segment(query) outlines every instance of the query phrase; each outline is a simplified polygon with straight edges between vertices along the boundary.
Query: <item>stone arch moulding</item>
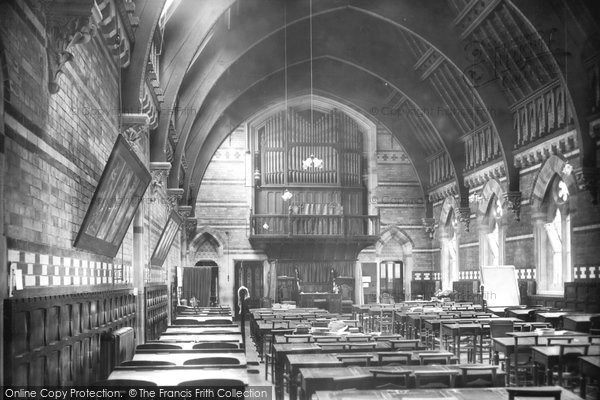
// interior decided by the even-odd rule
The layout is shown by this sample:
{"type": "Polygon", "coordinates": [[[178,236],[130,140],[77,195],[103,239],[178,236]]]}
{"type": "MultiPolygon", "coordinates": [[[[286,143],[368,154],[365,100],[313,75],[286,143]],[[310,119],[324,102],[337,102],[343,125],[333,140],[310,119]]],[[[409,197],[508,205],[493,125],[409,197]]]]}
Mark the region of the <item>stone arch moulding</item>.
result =
{"type": "Polygon", "coordinates": [[[198,232],[190,242],[190,247],[196,248],[200,243],[203,236],[207,235],[215,240],[217,244],[217,251],[219,258],[222,258],[224,253],[224,243],[227,241],[222,238],[220,234],[212,229],[206,228],[208,227],[203,227],[196,232],[198,232]]]}
{"type": "Polygon", "coordinates": [[[478,205],[477,214],[479,224],[484,223],[488,209],[489,209],[490,202],[494,196],[502,202],[504,201],[505,193],[500,184],[496,179],[492,179],[487,182],[483,188],[481,193],[481,197],[478,205]]]}
{"type": "Polygon", "coordinates": [[[452,210],[454,210],[456,219],[458,217],[457,212],[459,208],[455,196],[448,196],[444,201],[441,208],[440,216],[438,222],[438,230],[443,230],[446,225],[449,216],[452,210]]]}
{"type": "Polygon", "coordinates": [[[386,245],[385,244],[394,239],[396,239],[402,245],[403,249],[406,253],[411,254],[412,250],[414,247],[414,243],[410,237],[402,230],[395,226],[390,226],[385,229],[380,235],[380,237],[376,244],[376,254],[380,256],[382,248],[386,245]]]}
{"type": "MultiPolygon", "coordinates": [[[[578,190],[573,173],[573,167],[564,159],[556,155],[553,155],[545,161],[537,175],[534,182],[530,198],[530,201],[534,212],[544,212],[544,200],[548,190],[555,176],[559,176],[567,185],[567,186],[571,195],[577,194],[578,190]]],[[[571,201],[571,206],[574,204],[571,201]]]]}

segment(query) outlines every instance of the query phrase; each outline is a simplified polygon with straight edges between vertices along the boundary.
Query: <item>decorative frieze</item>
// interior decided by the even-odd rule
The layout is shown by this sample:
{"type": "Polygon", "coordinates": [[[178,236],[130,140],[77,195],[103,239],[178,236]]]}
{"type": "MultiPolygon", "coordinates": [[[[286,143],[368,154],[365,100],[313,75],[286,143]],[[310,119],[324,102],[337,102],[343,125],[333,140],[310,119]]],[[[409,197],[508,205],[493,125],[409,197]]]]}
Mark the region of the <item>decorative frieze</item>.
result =
{"type": "Polygon", "coordinates": [[[469,171],[491,162],[501,157],[502,155],[500,142],[498,137],[493,130],[491,124],[487,124],[484,126],[475,130],[462,138],[465,149],[465,171],[469,171]]]}
{"type": "Polygon", "coordinates": [[[427,158],[427,160],[429,167],[429,180],[431,187],[454,179],[455,173],[452,162],[451,158],[446,151],[442,151],[427,158]]]}
{"type": "Polygon", "coordinates": [[[138,23],[137,18],[133,16],[135,9],[135,5],[132,1],[101,0],[97,0],[93,12],[94,19],[100,28],[100,30],[107,43],[114,45],[113,53],[119,60],[121,68],[128,68],[131,58],[131,44],[134,39],[132,25],[138,23]]]}
{"type": "Polygon", "coordinates": [[[477,169],[465,175],[464,180],[465,187],[469,188],[469,189],[481,186],[493,179],[499,179],[505,176],[506,172],[504,164],[502,160],[493,163],[477,169]]]}
{"type": "Polygon", "coordinates": [[[596,279],[600,279],[600,265],[587,265],[583,266],[575,266],[573,270],[573,279],[577,280],[596,279]]]}
{"type": "Polygon", "coordinates": [[[525,168],[542,163],[552,155],[564,154],[574,151],[578,151],[577,134],[575,130],[570,130],[554,137],[548,138],[542,142],[533,146],[526,148],[515,153],[514,160],[514,167],[521,169],[525,168]]]}
{"type": "Polygon", "coordinates": [[[428,193],[429,201],[433,203],[440,201],[448,197],[455,196],[458,192],[457,186],[456,182],[453,181],[448,183],[429,190],[428,193]]]}
{"type": "MultiPolygon", "coordinates": [[[[560,129],[564,129],[568,125],[572,124],[573,120],[570,108],[567,103],[564,87],[558,82],[554,82],[530,96],[525,100],[515,104],[511,107],[513,118],[513,126],[514,130],[517,134],[517,141],[515,148],[521,147],[536,141],[553,133],[560,129]]],[[[572,143],[565,143],[565,146],[572,148],[576,147],[576,140],[572,143]]]]}

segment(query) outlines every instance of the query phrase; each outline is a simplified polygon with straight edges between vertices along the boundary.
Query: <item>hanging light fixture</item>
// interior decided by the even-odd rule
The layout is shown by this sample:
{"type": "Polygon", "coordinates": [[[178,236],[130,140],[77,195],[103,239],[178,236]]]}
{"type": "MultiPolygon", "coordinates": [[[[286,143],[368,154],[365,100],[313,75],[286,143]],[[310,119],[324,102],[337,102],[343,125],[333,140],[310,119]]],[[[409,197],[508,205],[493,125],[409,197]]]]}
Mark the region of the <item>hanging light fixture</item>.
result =
{"type": "Polygon", "coordinates": [[[323,160],[319,159],[319,158],[314,156],[314,154],[311,154],[308,158],[303,161],[303,169],[306,170],[310,168],[321,169],[323,168],[323,160]]]}
{"type": "Polygon", "coordinates": [[[293,194],[287,189],[285,189],[285,190],[281,197],[285,201],[289,201],[293,196],[293,194]]]}

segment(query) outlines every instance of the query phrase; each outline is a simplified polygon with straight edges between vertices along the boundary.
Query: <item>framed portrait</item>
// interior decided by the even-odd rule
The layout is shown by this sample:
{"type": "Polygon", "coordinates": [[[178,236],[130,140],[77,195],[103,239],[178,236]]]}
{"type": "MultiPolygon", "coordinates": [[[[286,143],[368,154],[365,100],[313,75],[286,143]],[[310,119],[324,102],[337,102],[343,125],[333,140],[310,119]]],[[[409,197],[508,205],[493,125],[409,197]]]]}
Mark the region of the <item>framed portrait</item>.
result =
{"type": "Polygon", "coordinates": [[[101,177],[74,242],[74,246],[79,248],[110,257],[115,257],[129,226],[151,180],[151,175],[143,163],[131,148],[123,136],[119,135],[101,177]]]}
{"type": "Polygon", "coordinates": [[[159,239],[152,255],[150,265],[157,267],[161,267],[167,256],[173,242],[179,230],[182,220],[180,216],[175,212],[171,212],[169,217],[159,239]]]}

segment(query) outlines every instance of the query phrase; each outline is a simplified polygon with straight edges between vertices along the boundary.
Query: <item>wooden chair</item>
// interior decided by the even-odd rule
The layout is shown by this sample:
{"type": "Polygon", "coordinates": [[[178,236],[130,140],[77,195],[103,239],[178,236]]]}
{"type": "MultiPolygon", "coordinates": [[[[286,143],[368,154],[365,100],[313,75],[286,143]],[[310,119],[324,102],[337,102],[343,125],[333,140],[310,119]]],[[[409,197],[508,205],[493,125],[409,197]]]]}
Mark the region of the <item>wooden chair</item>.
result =
{"type": "Polygon", "coordinates": [[[496,386],[497,382],[497,366],[481,365],[470,365],[468,366],[460,366],[461,374],[461,387],[492,387],[496,386]],[[483,374],[481,373],[489,370],[489,374],[483,374]],[[473,374],[469,374],[469,372],[476,372],[473,374]]]}
{"type": "Polygon", "coordinates": [[[346,366],[352,366],[350,365],[359,366],[370,366],[371,361],[372,357],[370,354],[365,355],[341,354],[337,355],[338,360],[342,362],[346,366]]]}
{"type": "Polygon", "coordinates": [[[174,344],[162,343],[144,343],[146,344],[141,344],[136,347],[136,349],[141,350],[145,349],[156,350],[173,350],[182,349],[182,346],[174,344]]]}
{"type": "Polygon", "coordinates": [[[140,360],[131,360],[129,361],[125,361],[120,364],[122,366],[130,367],[149,366],[172,366],[176,365],[175,363],[166,361],[140,360]]]}
{"type": "Polygon", "coordinates": [[[200,343],[197,343],[192,346],[192,349],[237,349],[239,348],[239,344],[230,342],[204,342],[200,343]]]}
{"type": "Polygon", "coordinates": [[[187,360],[184,363],[184,365],[211,365],[215,364],[222,365],[239,365],[241,361],[237,358],[233,357],[202,357],[204,358],[199,358],[187,360]]]}
{"type": "Polygon", "coordinates": [[[432,370],[422,370],[418,371],[414,371],[415,381],[415,388],[455,388],[456,376],[461,373],[457,370],[436,371],[432,370]]]}
{"type": "Polygon", "coordinates": [[[562,389],[554,387],[531,387],[527,388],[523,387],[511,387],[506,389],[509,395],[509,400],[513,400],[517,397],[525,397],[548,398],[552,398],[555,400],[560,400],[562,389]]]}
{"type": "Polygon", "coordinates": [[[546,340],[546,346],[550,346],[558,344],[569,344],[573,341],[573,337],[548,337],[546,340]]]}
{"type": "Polygon", "coordinates": [[[372,375],[374,384],[376,389],[381,390],[385,389],[392,390],[404,389],[408,388],[409,378],[413,371],[408,370],[402,371],[393,371],[382,369],[371,369],[370,371],[372,375]]]}
{"type": "Polygon", "coordinates": [[[418,339],[391,339],[393,340],[389,340],[392,349],[411,350],[416,350],[418,349],[420,344],[420,340],[418,339]]]}
{"type": "Polygon", "coordinates": [[[243,381],[235,379],[230,379],[224,378],[222,379],[200,379],[181,382],[176,386],[185,386],[208,387],[244,387],[245,385],[243,381]]]}
{"type": "Polygon", "coordinates": [[[312,335],[308,334],[285,334],[284,336],[286,344],[287,343],[307,343],[311,342],[312,335]]]}
{"type": "Polygon", "coordinates": [[[378,362],[379,365],[407,365],[411,363],[412,356],[412,352],[377,352],[378,362]]]}
{"type": "Polygon", "coordinates": [[[333,342],[331,343],[318,343],[318,345],[321,349],[321,350],[329,352],[334,351],[343,351],[346,349],[347,343],[339,342],[333,342]]]}
{"type": "Polygon", "coordinates": [[[327,335],[323,336],[314,336],[313,334],[313,341],[316,343],[336,343],[340,341],[341,340],[341,336],[337,336],[331,335],[332,336],[327,335]]]}
{"type": "Polygon", "coordinates": [[[556,380],[559,386],[568,387],[577,385],[580,381],[578,358],[581,356],[587,356],[588,354],[590,344],[568,343],[570,344],[560,344],[558,370],[553,373],[553,379],[556,380]]]}
{"type": "Polygon", "coordinates": [[[419,353],[420,365],[441,364],[450,364],[453,355],[449,354],[441,353],[437,353],[431,352],[433,353],[419,353]]]}
{"type": "Polygon", "coordinates": [[[202,324],[198,321],[194,319],[184,318],[179,318],[171,322],[173,323],[171,324],[179,326],[182,325],[193,325],[195,326],[200,325],[202,324]]]}
{"type": "Polygon", "coordinates": [[[372,387],[372,375],[354,375],[348,374],[350,375],[339,377],[334,377],[332,381],[333,390],[359,389],[368,389],[372,387]]]}
{"type": "Polygon", "coordinates": [[[358,342],[360,343],[346,343],[346,348],[349,350],[359,349],[372,350],[376,348],[377,344],[376,342],[370,342],[364,343],[358,342]]]}
{"type": "Polygon", "coordinates": [[[265,351],[265,380],[267,380],[270,372],[272,378],[273,378],[274,362],[273,346],[275,343],[277,336],[282,336],[288,334],[288,335],[293,333],[294,329],[273,329],[270,333],[268,342],[267,340],[268,351],[265,351]]]}
{"type": "Polygon", "coordinates": [[[92,384],[92,386],[113,387],[128,387],[149,386],[156,386],[158,385],[154,382],[142,380],[130,379],[114,379],[112,380],[107,380],[99,382],[92,384]]]}

